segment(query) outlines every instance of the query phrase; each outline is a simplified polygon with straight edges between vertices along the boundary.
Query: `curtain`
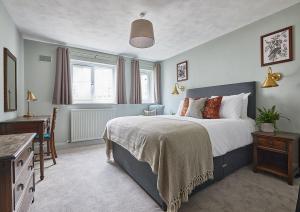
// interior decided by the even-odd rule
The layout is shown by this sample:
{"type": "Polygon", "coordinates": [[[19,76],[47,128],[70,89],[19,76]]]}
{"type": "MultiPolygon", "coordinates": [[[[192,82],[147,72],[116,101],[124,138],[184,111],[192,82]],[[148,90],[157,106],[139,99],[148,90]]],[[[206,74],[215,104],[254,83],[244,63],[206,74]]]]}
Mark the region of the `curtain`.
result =
{"type": "Polygon", "coordinates": [[[140,74],[139,61],[137,60],[132,60],[131,63],[131,92],[130,103],[133,104],[140,104],[142,103],[141,86],[140,74]]]}
{"type": "Polygon", "coordinates": [[[72,92],[71,79],[70,64],[69,49],[67,48],[58,47],[57,50],[56,68],[56,72],[54,88],[52,103],[54,104],[58,104],[67,105],[72,104],[72,92]]]}
{"type": "Polygon", "coordinates": [[[126,95],[125,78],[125,69],[124,58],[120,56],[119,55],[117,62],[117,71],[116,75],[117,79],[116,78],[117,83],[116,87],[117,95],[117,104],[126,104],[126,95]]]}
{"type": "Polygon", "coordinates": [[[154,100],[155,104],[161,104],[161,67],[159,63],[158,63],[154,65],[154,71],[153,75],[154,81],[154,100]]]}

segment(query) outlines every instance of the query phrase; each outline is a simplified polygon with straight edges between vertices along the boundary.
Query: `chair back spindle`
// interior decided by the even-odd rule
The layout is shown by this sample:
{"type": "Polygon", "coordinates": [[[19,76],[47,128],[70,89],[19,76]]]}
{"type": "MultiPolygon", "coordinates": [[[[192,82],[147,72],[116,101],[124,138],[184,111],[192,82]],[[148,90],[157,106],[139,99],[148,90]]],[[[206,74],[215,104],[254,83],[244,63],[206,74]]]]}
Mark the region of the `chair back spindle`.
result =
{"type": "Polygon", "coordinates": [[[54,132],[56,124],[56,117],[58,109],[59,108],[54,107],[53,110],[51,124],[50,135],[53,139],[54,137],[54,132]]]}

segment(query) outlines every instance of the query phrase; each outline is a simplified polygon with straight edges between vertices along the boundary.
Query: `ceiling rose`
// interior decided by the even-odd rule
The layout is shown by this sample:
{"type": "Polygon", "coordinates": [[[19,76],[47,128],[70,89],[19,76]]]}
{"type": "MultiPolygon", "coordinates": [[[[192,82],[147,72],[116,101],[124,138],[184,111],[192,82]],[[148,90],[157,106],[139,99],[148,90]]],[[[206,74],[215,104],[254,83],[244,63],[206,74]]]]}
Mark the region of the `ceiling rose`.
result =
{"type": "Polygon", "coordinates": [[[154,36],[153,27],[152,23],[148,20],[144,19],[145,13],[143,12],[139,14],[141,18],[133,21],[131,24],[131,30],[129,43],[134,47],[139,48],[148,48],[154,45],[155,41],[154,36]]]}

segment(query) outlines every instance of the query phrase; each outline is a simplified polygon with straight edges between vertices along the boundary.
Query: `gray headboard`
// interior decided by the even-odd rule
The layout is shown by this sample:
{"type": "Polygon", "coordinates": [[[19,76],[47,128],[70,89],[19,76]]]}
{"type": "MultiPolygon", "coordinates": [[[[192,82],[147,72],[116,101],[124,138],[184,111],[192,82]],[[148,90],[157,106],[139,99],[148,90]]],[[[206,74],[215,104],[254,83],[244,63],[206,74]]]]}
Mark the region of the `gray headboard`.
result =
{"type": "Polygon", "coordinates": [[[252,82],[247,82],[231,84],[215,86],[198,88],[192,89],[188,89],[187,92],[186,96],[192,98],[201,97],[220,96],[233,95],[241,93],[246,93],[251,92],[251,95],[249,95],[248,100],[248,117],[255,119],[256,115],[256,82],[254,81],[252,82]]]}

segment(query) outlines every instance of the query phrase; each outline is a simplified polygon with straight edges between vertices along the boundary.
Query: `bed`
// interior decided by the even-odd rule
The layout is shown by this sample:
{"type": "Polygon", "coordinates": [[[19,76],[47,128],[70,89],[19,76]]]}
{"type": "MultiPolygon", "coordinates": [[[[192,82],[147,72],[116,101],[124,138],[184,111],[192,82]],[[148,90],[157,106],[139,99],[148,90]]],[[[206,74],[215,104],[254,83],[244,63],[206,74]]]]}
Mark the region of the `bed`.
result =
{"type": "MultiPolygon", "coordinates": [[[[249,118],[251,119],[238,122],[230,120],[221,120],[217,123],[212,124],[206,121],[202,123],[207,129],[211,137],[214,137],[213,159],[214,171],[214,180],[209,180],[195,188],[192,194],[220,180],[242,167],[249,164],[252,160],[252,145],[250,137],[251,137],[251,126],[254,126],[253,119],[255,119],[256,109],[256,82],[246,82],[244,83],[240,83],[216,86],[191,89],[187,90],[186,97],[190,97],[194,98],[198,97],[223,96],[251,92],[248,98],[248,108],[247,113],[249,118]],[[236,140],[242,138],[246,134],[247,140],[240,143],[236,141],[232,142],[227,138],[227,149],[217,144],[220,139],[225,140],[226,134],[223,139],[221,133],[216,133],[210,125],[231,125],[231,124],[235,125],[238,133],[238,127],[247,126],[249,125],[249,131],[242,134],[234,134],[230,136],[236,140]]],[[[112,149],[115,162],[127,172],[149,195],[164,211],[167,207],[160,195],[157,188],[157,175],[153,173],[148,163],[137,160],[131,153],[121,146],[112,141],[112,149]]],[[[187,117],[190,121],[198,122],[197,121],[187,117]]],[[[166,118],[175,119],[177,118],[170,116],[166,118]]]]}

